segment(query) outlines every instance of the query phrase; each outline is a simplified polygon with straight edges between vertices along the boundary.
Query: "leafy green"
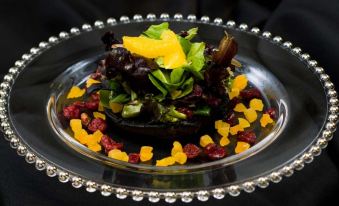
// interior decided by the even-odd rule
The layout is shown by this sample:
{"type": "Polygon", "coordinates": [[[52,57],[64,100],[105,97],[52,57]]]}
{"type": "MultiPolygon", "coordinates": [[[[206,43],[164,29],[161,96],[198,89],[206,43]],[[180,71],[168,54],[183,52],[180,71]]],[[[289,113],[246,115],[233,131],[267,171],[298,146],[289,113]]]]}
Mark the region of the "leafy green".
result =
{"type": "Polygon", "coordinates": [[[137,93],[132,90],[131,91],[131,100],[133,101],[137,99],[138,97],[137,93]]]}
{"type": "Polygon", "coordinates": [[[179,83],[181,81],[185,70],[182,68],[176,68],[178,69],[173,69],[170,75],[170,79],[171,83],[176,84],[174,83],[179,83]]]}
{"type": "Polygon", "coordinates": [[[143,32],[143,34],[150,38],[155,39],[160,39],[162,33],[169,28],[169,23],[167,22],[162,23],[157,25],[151,25],[147,30],[143,32]]]}
{"type": "Polygon", "coordinates": [[[101,103],[104,107],[109,108],[109,104],[110,98],[112,94],[112,91],[106,90],[99,90],[100,101],[101,103]]]}
{"type": "Polygon", "coordinates": [[[189,34],[185,37],[185,39],[190,40],[194,38],[197,34],[198,29],[196,26],[195,28],[192,28],[186,32],[189,34]]]}
{"type": "Polygon", "coordinates": [[[193,114],[201,116],[210,116],[211,108],[207,106],[206,106],[199,108],[193,112],[193,114]]]}
{"type": "Polygon", "coordinates": [[[152,74],[149,74],[148,76],[153,85],[159,90],[162,94],[160,98],[160,100],[164,99],[168,92],[161,84],[161,83],[158,82],[155,77],[154,78],[152,74]]]}
{"type": "Polygon", "coordinates": [[[108,80],[108,86],[110,90],[112,90],[116,91],[120,89],[120,85],[117,81],[113,80],[108,80]]]}
{"type": "Polygon", "coordinates": [[[190,50],[192,44],[189,40],[182,37],[178,35],[177,36],[177,37],[182,48],[185,54],[187,54],[190,50]]]}
{"type": "Polygon", "coordinates": [[[126,94],[118,94],[120,95],[116,95],[116,96],[111,98],[109,102],[120,103],[125,103],[129,101],[130,101],[130,96],[126,94]]]}
{"type": "Polygon", "coordinates": [[[123,118],[130,118],[138,116],[140,114],[141,108],[143,104],[140,102],[137,103],[129,104],[124,105],[123,109],[121,114],[123,118]]]}
{"type": "Polygon", "coordinates": [[[190,67],[191,67],[196,71],[200,71],[203,67],[205,63],[204,53],[205,47],[205,43],[203,42],[199,42],[201,43],[192,43],[192,45],[189,52],[187,56],[187,59],[190,63],[190,67]]]}
{"type": "Polygon", "coordinates": [[[180,95],[176,98],[180,98],[185,96],[192,92],[193,89],[194,79],[191,77],[185,81],[181,87],[181,91],[182,91],[180,95]]]}

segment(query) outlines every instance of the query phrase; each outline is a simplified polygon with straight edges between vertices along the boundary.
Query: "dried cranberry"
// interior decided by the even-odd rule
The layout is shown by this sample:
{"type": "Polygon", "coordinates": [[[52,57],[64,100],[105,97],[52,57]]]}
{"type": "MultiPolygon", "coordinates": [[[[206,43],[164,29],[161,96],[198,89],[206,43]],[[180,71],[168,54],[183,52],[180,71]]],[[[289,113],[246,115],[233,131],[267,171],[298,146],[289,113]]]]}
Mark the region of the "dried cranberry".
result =
{"type": "Polygon", "coordinates": [[[228,113],[226,117],[226,120],[225,121],[229,124],[231,125],[229,126],[235,126],[238,122],[237,118],[234,112],[232,111],[228,113]]]}
{"type": "Polygon", "coordinates": [[[206,101],[208,105],[213,106],[211,107],[216,107],[220,105],[222,101],[221,99],[213,96],[208,96],[210,97],[207,97],[206,101]]]}
{"type": "Polygon", "coordinates": [[[187,108],[183,107],[176,109],[178,111],[181,113],[185,114],[186,115],[188,119],[192,118],[193,114],[193,111],[187,108]]]}
{"type": "Polygon", "coordinates": [[[197,84],[195,84],[193,88],[192,94],[196,97],[198,97],[202,96],[203,92],[203,91],[202,87],[197,84]]]}
{"type": "Polygon", "coordinates": [[[90,124],[91,119],[87,113],[81,113],[81,114],[80,118],[82,123],[84,126],[88,126],[89,122],[90,124]]]}
{"type": "Polygon", "coordinates": [[[103,135],[100,142],[101,144],[104,148],[106,153],[107,153],[111,150],[116,149],[122,150],[123,146],[123,144],[122,143],[118,143],[116,142],[106,135],[103,135]]]}
{"type": "Polygon", "coordinates": [[[238,141],[241,141],[249,143],[251,145],[255,144],[256,138],[256,136],[254,132],[252,131],[242,131],[244,132],[239,132],[237,138],[238,141]]]}
{"type": "Polygon", "coordinates": [[[73,105],[69,105],[71,106],[67,106],[63,108],[63,115],[66,119],[70,120],[71,119],[78,119],[80,116],[80,109],[77,107],[73,105]]]}
{"type": "Polygon", "coordinates": [[[187,36],[188,36],[189,33],[186,31],[182,31],[178,34],[182,37],[185,38],[187,36]]]}
{"type": "Polygon", "coordinates": [[[267,109],[264,113],[267,114],[269,114],[272,119],[276,119],[277,117],[277,113],[276,109],[272,108],[267,109]]]}
{"type": "Polygon", "coordinates": [[[72,105],[80,109],[86,108],[85,107],[85,102],[81,101],[76,101],[75,103],[74,101],[72,105]]]}
{"type": "Polygon", "coordinates": [[[94,132],[98,130],[101,130],[99,131],[104,132],[106,130],[107,126],[106,122],[103,119],[99,118],[95,118],[89,123],[88,128],[88,130],[92,132],[94,132]]]}
{"type": "Polygon", "coordinates": [[[129,156],[129,158],[128,162],[134,164],[135,164],[139,163],[140,157],[141,156],[137,153],[131,153],[127,156],[129,156]]]}
{"type": "Polygon", "coordinates": [[[194,145],[194,144],[189,143],[185,145],[183,149],[183,152],[186,154],[188,159],[192,159],[197,157],[200,154],[201,150],[198,146],[194,145]]]}
{"type": "Polygon", "coordinates": [[[99,101],[87,101],[89,102],[85,102],[85,107],[90,110],[97,110],[99,105],[99,101]]]}
{"type": "Polygon", "coordinates": [[[243,99],[247,101],[248,101],[254,98],[261,98],[261,94],[259,90],[256,88],[250,88],[252,89],[247,89],[240,92],[240,95],[242,98],[243,99]]]}
{"type": "Polygon", "coordinates": [[[100,99],[100,97],[98,93],[92,93],[91,95],[91,99],[94,101],[99,101],[100,99]]]}
{"type": "Polygon", "coordinates": [[[204,152],[209,158],[213,160],[220,159],[226,156],[226,152],[225,152],[224,148],[223,148],[219,146],[214,143],[212,143],[208,144],[204,149],[204,152]]]}

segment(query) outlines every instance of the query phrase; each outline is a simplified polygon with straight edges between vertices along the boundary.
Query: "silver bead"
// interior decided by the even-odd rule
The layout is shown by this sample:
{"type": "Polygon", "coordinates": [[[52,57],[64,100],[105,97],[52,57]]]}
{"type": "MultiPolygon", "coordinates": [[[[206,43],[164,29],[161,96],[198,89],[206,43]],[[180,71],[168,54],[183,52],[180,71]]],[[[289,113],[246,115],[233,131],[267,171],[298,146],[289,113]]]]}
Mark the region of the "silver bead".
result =
{"type": "Polygon", "coordinates": [[[239,196],[240,194],[240,190],[239,186],[231,185],[233,186],[231,186],[227,188],[228,192],[231,196],[239,196]]]}
{"type": "Polygon", "coordinates": [[[133,20],[138,21],[142,21],[143,19],[142,15],[138,14],[136,14],[133,16],[133,20]]]}
{"type": "Polygon", "coordinates": [[[183,15],[181,13],[178,13],[174,14],[174,19],[177,20],[182,20],[183,19],[183,15]]]}
{"type": "Polygon", "coordinates": [[[270,174],[269,177],[269,178],[272,182],[277,183],[281,181],[282,179],[281,175],[277,172],[274,172],[270,174]]]}
{"type": "Polygon", "coordinates": [[[90,24],[83,24],[82,27],[83,30],[88,31],[92,30],[92,28],[90,24]]]}
{"type": "Polygon", "coordinates": [[[300,54],[301,50],[301,48],[297,47],[296,47],[292,49],[292,52],[296,54],[300,54]]]}
{"type": "Polygon", "coordinates": [[[242,185],[242,189],[243,188],[245,192],[251,193],[255,191],[255,184],[252,182],[246,182],[242,185]]]}
{"type": "MultiPolygon", "coordinates": [[[[333,133],[336,129],[336,124],[332,122],[328,122],[325,126],[326,129],[329,130],[333,131],[333,133]]],[[[336,107],[336,111],[338,111],[338,107],[336,107]]],[[[330,109],[332,108],[331,106],[330,109]]]]}
{"type": "Polygon", "coordinates": [[[224,198],[226,193],[225,190],[226,189],[221,188],[217,188],[212,190],[212,194],[215,199],[222,199],[224,198]]]}
{"type": "Polygon", "coordinates": [[[200,22],[207,23],[211,20],[210,19],[208,16],[203,16],[199,19],[202,21],[200,22]]]}
{"type": "Polygon", "coordinates": [[[329,110],[331,114],[338,114],[339,112],[339,107],[337,106],[330,106],[329,110]]]}
{"type": "Polygon", "coordinates": [[[181,201],[185,203],[189,203],[192,202],[193,198],[193,194],[190,192],[182,192],[181,194],[180,192],[181,201]]]}
{"type": "Polygon", "coordinates": [[[199,191],[195,194],[197,195],[197,198],[199,201],[203,201],[204,202],[208,200],[210,195],[209,196],[209,192],[205,190],[201,190],[203,191],[199,191]]]}
{"type": "MultiPolygon", "coordinates": [[[[7,102],[6,99],[1,98],[0,101],[0,107],[2,107],[6,106],[7,102]]],[[[3,123],[4,123],[4,122],[3,121],[3,123]]]]}
{"type": "Polygon", "coordinates": [[[27,148],[25,146],[21,145],[19,145],[17,149],[17,154],[20,156],[25,156],[27,152],[27,148]]]}
{"type": "Polygon", "coordinates": [[[308,60],[310,57],[310,55],[306,53],[305,53],[301,55],[301,58],[304,60],[308,60]]]}
{"type": "Polygon", "coordinates": [[[34,47],[30,49],[30,53],[33,55],[37,55],[35,54],[39,53],[40,50],[37,48],[34,47]]]}
{"type": "Polygon", "coordinates": [[[74,176],[71,178],[72,186],[75,188],[80,188],[82,185],[82,179],[79,177],[74,176]]]}
{"type": "Polygon", "coordinates": [[[9,89],[10,85],[8,82],[3,82],[0,84],[0,88],[4,90],[5,90],[9,89]]]}
{"type": "Polygon", "coordinates": [[[0,114],[0,118],[2,122],[7,121],[8,121],[7,115],[0,114]]]}
{"type": "Polygon", "coordinates": [[[86,191],[92,193],[96,191],[97,189],[97,184],[95,182],[91,181],[87,181],[85,184],[86,188],[86,191]]]}
{"type": "Polygon", "coordinates": [[[0,90],[0,97],[5,98],[9,95],[8,94],[6,91],[0,90]]]}
{"type": "Polygon", "coordinates": [[[61,39],[65,39],[69,37],[69,34],[67,32],[63,31],[59,33],[59,36],[61,39]]]}
{"type": "Polygon", "coordinates": [[[273,39],[274,42],[279,43],[282,41],[282,37],[278,36],[275,36],[273,39]]]}
{"type": "Polygon", "coordinates": [[[138,190],[133,190],[131,193],[132,199],[135,201],[142,201],[144,197],[143,194],[143,192],[138,190]]]}
{"type": "MultiPolygon", "coordinates": [[[[23,60],[27,61],[31,59],[31,55],[29,54],[23,54],[22,57],[23,60]]],[[[39,45],[40,47],[40,44],[39,45]]]]}
{"type": "Polygon", "coordinates": [[[52,43],[56,43],[58,40],[58,38],[54,36],[50,36],[52,37],[49,37],[48,42],[52,43]]]}
{"type": "Polygon", "coordinates": [[[68,182],[70,178],[68,173],[64,172],[59,172],[58,176],[58,180],[63,183],[64,183],[68,182]]]}
{"type": "Polygon", "coordinates": [[[324,69],[321,67],[316,67],[315,70],[316,73],[320,74],[324,73],[324,69]]]}
{"type": "Polygon", "coordinates": [[[15,138],[11,138],[10,143],[10,147],[14,149],[16,149],[19,145],[20,142],[18,138],[14,137],[15,138]]]}
{"type": "Polygon", "coordinates": [[[328,96],[331,97],[337,97],[337,92],[335,90],[331,89],[328,91],[328,96]]]}
{"type": "Polygon", "coordinates": [[[152,13],[148,13],[150,14],[147,14],[146,19],[152,21],[156,19],[156,15],[152,13]]]}
{"type": "Polygon", "coordinates": [[[15,66],[18,67],[22,67],[24,65],[24,61],[18,60],[15,62],[15,66]]]}
{"type": "Polygon", "coordinates": [[[51,165],[47,165],[46,169],[46,173],[48,175],[46,176],[53,177],[57,175],[57,171],[56,167],[55,167],[51,165]]]}
{"type": "Polygon", "coordinates": [[[326,139],[327,141],[331,139],[332,139],[333,132],[332,134],[332,132],[328,130],[324,130],[322,133],[322,137],[326,139]]]}
{"type": "Polygon", "coordinates": [[[16,67],[12,67],[9,69],[9,73],[15,75],[19,72],[19,69],[16,67]]]}
{"type": "Polygon", "coordinates": [[[226,22],[226,26],[231,27],[235,27],[236,25],[236,23],[232,20],[230,20],[226,22]]]}
{"type": "Polygon", "coordinates": [[[34,163],[36,161],[36,157],[33,153],[29,152],[28,152],[25,157],[26,162],[30,164],[34,163]]]}
{"type": "Polygon", "coordinates": [[[309,65],[313,67],[317,66],[317,61],[313,60],[309,60],[308,63],[309,65]]]}
{"type": "Polygon", "coordinates": [[[215,18],[213,22],[215,23],[213,24],[220,25],[224,22],[223,21],[221,18],[215,18]]]}
{"type": "Polygon", "coordinates": [[[329,75],[325,74],[321,74],[320,77],[320,79],[326,83],[326,81],[329,81],[329,75]]]}
{"type": "Polygon", "coordinates": [[[128,23],[130,21],[128,16],[121,16],[119,20],[121,21],[119,22],[128,23]]]}
{"type": "Polygon", "coordinates": [[[331,114],[328,116],[328,120],[331,122],[337,123],[338,119],[338,115],[336,114],[331,114]]]}
{"type": "Polygon", "coordinates": [[[94,26],[97,28],[103,28],[104,27],[104,23],[101,21],[98,20],[94,22],[94,26]]]}
{"type": "Polygon", "coordinates": [[[260,30],[258,27],[253,27],[251,30],[252,33],[257,34],[261,31],[260,30]]]}
{"type": "Polygon", "coordinates": [[[70,29],[70,33],[74,35],[80,34],[80,30],[78,28],[74,27],[70,29]]]}
{"type": "Polygon", "coordinates": [[[286,166],[282,168],[280,172],[285,176],[288,177],[292,176],[294,172],[293,168],[289,166],[286,166]]]}
{"type": "Polygon", "coordinates": [[[40,171],[44,170],[46,168],[46,164],[45,161],[38,159],[37,159],[35,163],[35,168],[40,171]]]}
{"type": "Polygon", "coordinates": [[[165,202],[169,203],[173,203],[176,202],[177,198],[175,193],[171,192],[166,192],[168,193],[164,193],[164,196],[165,202]]]}
{"type": "Polygon", "coordinates": [[[119,199],[123,199],[127,198],[127,193],[126,189],[122,188],[117,188],[116,191],[116,197],[119,199]]]}
{"type": "Polygon", "coordinates": [[[243,23],[239,25],[239,29],[242,30],[247,30],[248,29],[248,25],[243,23]]]}
{"type": "Polygon", "coordinates": [[[311,155],[318,156],[321,154],[321,150],[322,151],[320,146],[316,145],[315,145],[311,147],[310,152],[311,153],[313,154],[311,155]]]}
{"type": "Polygon", "coordinates": [[[291,48],[292,47],[292,43],[288,41],[287,41],[283,43],[283,47],[287,48],[291,48]]]}
{"type": "Polygon", "coordinates": [[[113,190],[111,186],[107,185],[101,185],[100,190],[101,190],[101,194],[104,196],[110,196],[112,194],[113,190]]]}
{"type": "Polygon", "coordinates": [[[313,155],[310,153],[307,153],[303,154],[301,158],[302,158],[302,160],[306,163],[311,163],[313,160],[313,155]]]}
{"type": "Polygon", "coordinates": [[[115,25],[117,22],[115,18],[108,18],[106,21],[107,24],[110,25],[115,25]]]}
{"type": "Polygon", "coordinates": [[[324,138],[320,138],[318,139],[316,144],[322,149],[325,149],[327,147],[328,143],[328,141],[324,138]]]}
{"type": "Polygon", "coordinates": [[[330,98],[329,102],[331,106],[332,105],[339,105],[339,100],[336,98],[330,98]]]}
{"type": "Polygon", "coordinates": [[[296,159],[298,160],[295,160],[292,164],[293,168],[297,170],[300,170],[304,168],[304,164],[302,160],[296,159]]]}
{"type": "Polygon", "coordinates": [[[192,14],[190,14],[187,16],[187,20],[192,21],[196,21],[196,15],[192,14]]]}
{"type": "Polygon", "coordinates": [[[148,200],[153,203],[159,202],[160,198],[160,196],[158,192],[149,192],[148,195],[148,200]]]}
{"type": "Polygon", "coordinates": [[[6,130],[10,128],[10,124],[7,122],[1,122],[1,127],[5,130],[6,130]]]}
{"type": "Polygon", "coordinates": [[[170,18],[170,15],[167,13],[163,13],[160,15],[160,19],[166,20],[170,18]]]}
{"type": "Polygon", "coordinates": [[[270,182],[266,179],[268,178],[262,177],[258,179],[257,182],[257,186],[261,188],[265,188],[268,187],[269,183],[270,182]]]}
{"type": "Polygon", "coordinates": [[[44,41],[43,41],[39,43],[39,47],[42,49],[44,49],[48,47],[48,43],[44,41]]]}
{"type": "Polygon", "coordinates": [[[262,36],[266,38],[270,38],[271,37],[271,33],[267,31],[266,31],[262,33],[262,36]]]}
{"type": "Polygon", "coordinates": [[[330,89],[334,89],[334,84],[332,82],[328,81],[327,80],[324,84],[325,88],[330,89]]]}

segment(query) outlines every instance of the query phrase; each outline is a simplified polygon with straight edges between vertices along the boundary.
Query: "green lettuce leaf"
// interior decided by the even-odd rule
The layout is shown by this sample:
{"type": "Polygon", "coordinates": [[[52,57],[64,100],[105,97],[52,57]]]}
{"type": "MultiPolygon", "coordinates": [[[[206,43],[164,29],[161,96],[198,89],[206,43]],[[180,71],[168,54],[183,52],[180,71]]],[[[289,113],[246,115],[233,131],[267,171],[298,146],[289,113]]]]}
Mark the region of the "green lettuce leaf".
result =
{"type": "Polygon", "coordinates": [[[187,55],[191,48],[192,43],[187,39],[184,38],[178,35],[177,36],[177,37],[182,48],[185,54],[187,55]]]}
{"type": "Polygon", "coordinates": [[[151,25],[147,30],[143,32],[143,34],[150,38],[155,39],[160,39],[162,33],[169,28],[169,23],[167,22],[162,23],[157,25],[151,25]]]}
{"type": "Polygon", "coordinates": [[[130,95],[124,94],[120,94],[116,96],[111,98],[109,102],[118,103],[125,103],[129,101],[130,101],[130,95]]]}
{"type": "Polygon", "coordinates": [[[187,56],[187,59],[191,68],[196,71],[200,71],[203,67],[205,63],[204,51],[205,49],[205,43],[201,42],[199,43],[193,43],[187,56]]]}
{"type": "Polygon", "coordinates": [[[179,83],[181,81],[185,70],[182,68],[176,68],[178,69],[174,69],[171,71],[170,78],[171,83],[174,84],[179,83]]]}
{"type": "Polygon", "coordinates": [[[190,40],[192,39],[197,35],[198,29],[197,27],[193,28],[192,28],[186,32],[188,32],[188,34],[185,38],[185,39],[190,40]]]}
{"type": "Polygon", "coordinates": [[[161,85],[162,84],[158,82],[158,81],[155,77],[154,78],[152,74],[149,74],[148,76],[151,82],[162,94],[160,98],[159,99],[159,100],[163,100],[167,94],[169,92],[161,85]]]}

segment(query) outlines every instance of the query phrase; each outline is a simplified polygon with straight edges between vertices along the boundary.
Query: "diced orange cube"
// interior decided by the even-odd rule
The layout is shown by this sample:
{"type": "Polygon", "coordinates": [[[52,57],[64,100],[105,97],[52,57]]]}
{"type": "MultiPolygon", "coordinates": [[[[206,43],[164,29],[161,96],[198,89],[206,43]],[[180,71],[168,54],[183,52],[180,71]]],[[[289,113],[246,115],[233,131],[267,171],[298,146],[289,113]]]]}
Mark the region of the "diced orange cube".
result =
{"type": "Polygon", "coordinates": [[[244,114],[246,118],[250,123],[254,122],[257,118],[257,114],[255,110],[251,108],[249,108],[245,110],[244,113],[244,114]]]}
{"type": "Polygon", "coordinates": [[[71,119],[70,122],[70,126],[72,130],[74,133],[81,130],[82,128],[82,124],[80,119],[71,119]]]}
{"type": "Polygon", "coordinates": [[[86,87],[88,88],[94,84],[102,83],[100,81],[90,78],[86,81],[86,87]]]}
{"type": "Polygon", "coordinates": [[[236,104],[236,105],[233,110],[237,112],[243,112],[247,109],[245,105],[243,103],[240,103],[236,104]]]}
{"type": "Polygon", "coordinates": [[[245,151],[250,148],[250,144],[249,144],[246,142],[238,141],[235,149],[235,153],[238,154],[245,151]]]}
{"type": "Polygon", "coordinates": [[[97,144],[89,145],[88,147],[89,149],[95,152],[98,152],[102,150],[100,149],[102,149],[100,144],[96,143],[97,144]]]}
{"type": "Polygon", "coordinates": [[[261,99],[255,99],[257,98],[251,100],[249,105],[250,107],[251,108],[257,111],[262,111],[264,106],[264,105],[261,99]]]}
{"type": "Polygon", "coordinates": [[[246,88],[247,86],[248,81],[246,76],[243,74],[241,75],[236,76],[233,82],[232,87],[232,88],[236,88],[240,90],[238,91],[240,91],[246,88]]]}
{"type": "Polygon", "coordinates": [[[225,136],[224,136],[220,139],[219,143],[221,147],[222,146],[223,148],[223,146],[227,146],[230,142],[229,138],[225,136]]]}
{"type": "Polygon", "coordinates": [[[94,119],[95,118],[100,118],[104,120],[106,120],[106,115],[102,113],[98,112],[93,112],[94,119]]]}
{"type": "Polygon", "coordinates": [[[242,118],[238,118],[239,124],[239,126],[243,128],[246,128],[250,127],[250,124],[246,119],[242,118]]]}
{"type": "Polygon", "coordinates": [[[200,144],[203,148],[204,147],[211,143],[214,143],[213,139],[208,135],[204,135],[202,136],[201,136],[200,140],[200,144]]]}
{"type": "Polygon", "coordinates": [[[84,95],[86,91],[85,89],[81,89],[77,86],[73,86],[70,90],[67,96],[67,99],[76,98],[80,97],[84,95]]]}
{"type": "Polygon", "coordinates": [[[185,164],[187,160],[187,155],[183,152],[179,152],[174,155],[175,162],[176,162],[182,165],[183,164],[185,164]]]}
{"type": "Polygon", "coordinates": [[[238,97],[240,93],[240,90],[237,88],[231,88],[231,91],[228,92],[229,99],[231,100],[235,97],[238,97]]]}
{"type": "Polygon", "coordinates": [[[237,125],[236,125],[232,127],[230,127],[230,134],[232,135],[236,135],[238,132],[243,131],[244,131],[244,127],[243,129],[239,124],[237,125]]]}
{"type": "Polygon", "coordinates": [[[263,114],[260,120],[260,123],[262,127],[265,127],[269,124],[274,122],[272,118],[271,118],[269,114],[263,114]]]}

